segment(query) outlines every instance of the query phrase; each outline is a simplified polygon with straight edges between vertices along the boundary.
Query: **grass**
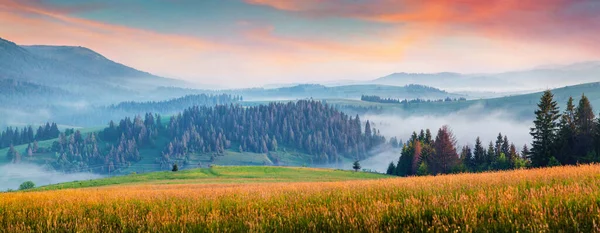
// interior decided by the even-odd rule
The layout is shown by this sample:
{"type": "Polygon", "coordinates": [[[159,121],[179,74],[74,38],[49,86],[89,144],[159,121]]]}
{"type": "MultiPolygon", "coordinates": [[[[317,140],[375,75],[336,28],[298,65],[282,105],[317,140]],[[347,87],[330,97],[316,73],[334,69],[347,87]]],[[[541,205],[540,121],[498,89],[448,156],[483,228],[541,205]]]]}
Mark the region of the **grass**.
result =
{"type": "Polygon", "coordinates": [[[210,168],[204,168],[184,170],[176,172],[166,171],[141,174],[134,174],[93,180],[69,182],[45,186],[37,188],[38,191],[77,188],[98,187],[103,186],[137,184],[143,183],[162,184],[181,184],[190,183],[199,184],[236,183],[277,182],[335,181],[350,180],[390,178],[388,176],[372,173],[356,172],[340,170],[290,167],[252,166],[214,166],[210,168]]]}
{"type": "Polygon", "coordinates": [[[324,182],[242,182],[257,177],[286,177],[294,181],[309,181],[298,174],[316,173],[310,177],[322,177],[322,172],[333,173],[338,171],[301,168],[280,168],[220,167],[215,170],[198,170],[175,174],[157,173],[152,176],[168,177],[186,180],[185,184],[132,183],[106,187],[8,193],[0,194],[0,229],[9,232],[600,232],[600,165],[577,166],[503,172],[422,177],[324,182]],[[204,177],[224,176],[234,177],[240,182],[213,184],[188,182],[204,177]]]}

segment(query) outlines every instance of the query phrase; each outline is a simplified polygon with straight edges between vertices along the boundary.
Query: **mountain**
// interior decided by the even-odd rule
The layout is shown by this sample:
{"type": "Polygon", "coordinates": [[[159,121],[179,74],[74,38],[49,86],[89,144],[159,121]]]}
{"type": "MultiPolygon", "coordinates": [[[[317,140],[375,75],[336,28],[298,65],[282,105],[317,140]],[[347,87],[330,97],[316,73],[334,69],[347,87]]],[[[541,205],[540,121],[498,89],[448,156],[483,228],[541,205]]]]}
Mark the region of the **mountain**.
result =
{"type": "Polygon", "coordinates": [[[115,101],[129,99],[127,98],[121,99],[115,97],[134,95],[142,93],[160,86],[185,86],[184,82],[156,76],[115,62],[88,48],[69,46],[47,46],[43,45],[25,46],[20,46],[12,42],[0,38],[0,79],[10,79],[65,89],[77,94],[95,98],[108,94],[108,100],[115,101]]]}
{"type": "Polygon", "coordinates": [[[313,98],[314,99],[335,99],[339,98],[348,99],[360,99],[362,95],[376,95],[384,98],[407,99],[414,99],[418,98],[425,99],[437,99],[449,97],[454,98],[464,97],[463,96],[447,92],[439,89],[421,85],[412,85],[400,86],[380,85],[368,84],[337,86],[327,86],[315,84],[304,84],[288,87],[274,88],[272,89],[258,88],[227,90],[222,90],[218,92],[242,96],[246,101],[281,100],[289,100],[313,98]]]}
{"type": "Polygon", "coordinates": [[[557,88],[563,86],[594,82],[600,81],[600,62],[596,61],[592,61],[560,66],[551,66],[539,67],[534,69],[501,73],[481,74],[441,73],[426,74],[412,73],[396,73],[367,82],[373,84],[377,84],[403,86],[409,84],[417,84],[430,86],[454,92],[469,92],[476,91],[480,92],[497,91],[504,92],[513,91],[527,91],[551,88],[557,88]]]}
{"type": "MultiPolygon", "coordinates": [[[[405,116],[410,115],[416,116],[433,115],[445,115],[473,108],[477,111],[469,111],[484,116],[494,112],[505,112],[515,117],[516,119],[530,121],[534,116],[534,112],[543,93],[541,92],[534,93],[517,95],[495,98],[463,101],[441,102],[407,104],[383,104],[359,101],[343,100],[331,100],[327,103],[337,106],[380,106],[385,113],[405,116]]],[[[576,105],[583,93],[588,97],[596,114],[600,111],[600,82],[588,83],[551,89],[562,113],[569,97],[574,97],[576,105]]],[[[341,109],[345,111],[348,109],[341,109]]]]}

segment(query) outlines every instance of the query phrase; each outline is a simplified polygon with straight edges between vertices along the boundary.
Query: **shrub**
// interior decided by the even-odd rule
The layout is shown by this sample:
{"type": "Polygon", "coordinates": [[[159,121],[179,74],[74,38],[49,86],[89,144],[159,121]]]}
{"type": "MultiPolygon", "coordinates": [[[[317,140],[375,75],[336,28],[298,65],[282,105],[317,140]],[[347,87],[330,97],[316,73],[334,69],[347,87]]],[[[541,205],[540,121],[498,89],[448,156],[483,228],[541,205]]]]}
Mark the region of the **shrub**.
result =
{"type": "Polygon", "coordinates": [[[35,184],[31,181],[27,181],[23,183],[19,186],[19,190],[25,190],[35,188],[35,184]]]}

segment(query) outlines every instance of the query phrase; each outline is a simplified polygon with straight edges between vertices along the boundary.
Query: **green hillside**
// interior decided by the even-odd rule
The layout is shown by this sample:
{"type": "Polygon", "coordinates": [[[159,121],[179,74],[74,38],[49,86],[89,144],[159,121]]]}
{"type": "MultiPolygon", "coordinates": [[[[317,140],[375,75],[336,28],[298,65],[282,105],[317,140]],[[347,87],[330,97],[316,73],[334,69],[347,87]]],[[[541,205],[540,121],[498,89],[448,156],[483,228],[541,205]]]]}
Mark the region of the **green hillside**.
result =
{"type": "MultiPolygon", "coordinates": [[[[446,102],[430,102],[405,104],[389,104],[375,103],[356,100],[338,99],[329,99],[325,101],[330,104],[336,106],[342,110],[348,112],[372,109],[377,109],[379,113],[389,113],[407,115],[423,115],[427,114],[438,115],[442,115],[451,113],[477,106],[483,108],[482,115],[497,110],[509,112],[519,119],[531,119],[541,96],[543,92],[496,98],[464,101],[446,102]]],[[[573,97],[577,103],[580,98],[583,93],[588,97],[593,107],[596,112],[600,111],[600,82],[565,87],[552,90],[555,99],[561,108],[565,105],[569,97],[573,97]]]]}
{"type": "Polygon", "coordinates": [[[353,180],[375,179],[390,178],[390,176],[375,173],[359,172],[340,170],[316,168],[290,167],[252,166],[214,166],[210,168],[206,168],[183,170],[176,172],[166,171],[141,174],[136,174],[85,181],[77,181],[45,186],[36,190],[52,190],[72,188],[76,188],[95,187],[113,185],[144,184],[186,184],[241,183],[274,182],[323,182],[353,180]]]}
{"type": "MultiPolygon", "coordinates": [[[[271,165],[294,166],[308,166],[312,165],[311,156],[300,150],[283,146],[277,151],[273,151],[268,154],[264,153],[240,152],[229,149],[225,150],[223,155],[214,156],[214,153],[196,153],[189,155],[190,158],[189,163],[178,163],[181,169],[204,167],[212,165],[223,165],[228,166],[235,165],[252,166],[271,165]],[[280,160],[276,164],[271,158],[275,156],[280,160]]],[[[134,173],[144,173],[148,172],[169,170],[170,168],[166,167],[162,167],[155,161],[161,157],[161,149],[165,147],[168,142],[166,138],[161,138],[157,143],[155,148],[144,148],[140,150],[141,160],[130,164],[130,166],[116,170],[111,172],[111,175],[124,175],[134,173]]],[[[49,165],[56,161],[58,157],[55,152],[45,152],[35,153],[30,157],[26,155],[27,144],[19,145],[14,147],[22,156],[21,163],[30,163],[40,165],[49,165]]],[[[53,143],[59,139],[52,139],[38,142],[39,148],[51,148],[53,143]]],[[[10,148],[0,149],[0,164],[8,164],[11,162],[4,158],[10,148]]],[[[103,129],[102,127],[80,129],[82,133],[97,133],[103,129]]],[[[341,162],[346,163],[352,162],[346,159],[341,162]]],[[[106,144],[101,141],[100,145],[106,144]]],[[[101,146],[102,150],[105,147],[101,146]]]]}

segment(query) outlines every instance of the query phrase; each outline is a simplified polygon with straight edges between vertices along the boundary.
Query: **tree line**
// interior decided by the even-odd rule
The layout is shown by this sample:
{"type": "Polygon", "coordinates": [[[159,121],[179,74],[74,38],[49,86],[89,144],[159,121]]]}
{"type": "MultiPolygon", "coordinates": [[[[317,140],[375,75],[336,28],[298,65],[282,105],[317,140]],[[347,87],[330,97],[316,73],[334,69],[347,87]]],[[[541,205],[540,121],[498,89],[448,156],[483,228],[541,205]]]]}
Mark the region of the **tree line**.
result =
{"type": "Polygon", "coordinates": [[[186,108],[194,106],[208,106],[223,105],[242,101],[244,97],[226,94],[215,95],[199,94],[194,95],[189,95],[165,101],[158,101],[138,102],[130,101],[108,106],[106,110],[118,110],[130,112],[142,112],[167,113],[178,112],[186,108]]]}
{"type": "Polygon", "coordinates": [[[355,160],[365,159],[373,148],[387,141],[369,122],[362,122],[358,116],[349,116],[322,102],[309,100],[302,100],[297,102],[281,103],[274,103],[252,107],[244,107],[232,104],[211,107],[201,106],[191,107],[165,121],[159,114],[146,113],[143,117],[125,118],[116,123],[112,121],[102,131],[84,134],[77,130],[59,133],[51,148],[37,148],[37,144],[27,149],[27,155],[21,155],[12,147],[6,157],[17,164],[23,156],[36,156],[36,152],[54,153],[56,160],[51,165],[57,170],[68,171],[89,171],[106,173],[125,168],[142,159],[141,149],[160,151],[160,156],[153,162],[164,167],[169,167],[174,163],[185,164],[189,162],[189,156],[195,153],[222,156],[228,150],[243,152],[264,153],[277,165],[280,159],[275,152],[285,151],[285,148],[293,148],[310,156],[311,164],[340,164],[343,158],[355,160]]]}
{"type": "Polygon", "coordinates": [[[0,132],[0,149],[7,148],[13,145],[18,145],[31,143],[39,141],[47,140],[58,137],[60,132],[56,123],[51,123],[47,122],[45,125],[39,126],[35,132],[32,126],[27,126],[20,129],[17,127],[7,127],[4,131],[0,132]]]}
{"type": "Polygon", "coordinates": [[[508,138],[500,133],[495,142],[491,141],[486,149],[479,137],[475,140],[474,148],[468,145],[461,147],[460,154],[456,147],[457,143],[450,129],[446,125],[437,131],[437,135],[434,140],[430,131],[421,130],[420,134],[414,133],[403,147],[399,161],[390,163],[386,172],[390,175],[405,176],[454,173],[461,172],[478,172],[494,170],[502,170],[532,167],[540,167],[564,165],[572,165],[583,163],[600,162],[600,117],[596,118],[588,98],[583,94],[576,108],[573,98],[569,98],[565,111],[561,114],[551,92],[547,90],[542,96],[535,114],[534,126],[530,132],[533,138],[531,149],[525,144],[520,151],[508,138]]]}
{"type": "MultiPolygon", "coordinates": [[[[379,131],[371,127],[370,122],[366,121],[363,132],[361,121],[357,114],[354,118],[318,101],[308,100],[301,100],[296,102],[282,103],[273,103],[252,107],[244,107],[237,105],[222,105],[214,107],[193,107],[171,118],[167,128],[168,135],[171,140],[163,152],[163,162],[184,157],[190,153],[205,153],[209,152],[221,155],[227,149],[231,149],[241,152],[266,153],[278,151],[280,145],[299,149],[310,155],[313,163],[317,164],[340,163],[342,156],[353,159],[365,159],[372,148],[385,142],[385,138],[379,134],[379,131]]],[[[274,157],[275,162],[280,159],[274,157]]]]}
{"type": "Polygon", "coordinates": [[[361,97],[361,101],[373,102],[380,103],[404,104],[424,103],[435,102],[447,102],[466,101],[466,98],[463,97],[459,98],[453,98],[447,97],[444,99],[438,99],[434,100],[426,99],[421,99],[419,98],[410,100],[406,99],[403,100],[391,98],[385,98],[375,95],[362,95],[361,97]]]}

